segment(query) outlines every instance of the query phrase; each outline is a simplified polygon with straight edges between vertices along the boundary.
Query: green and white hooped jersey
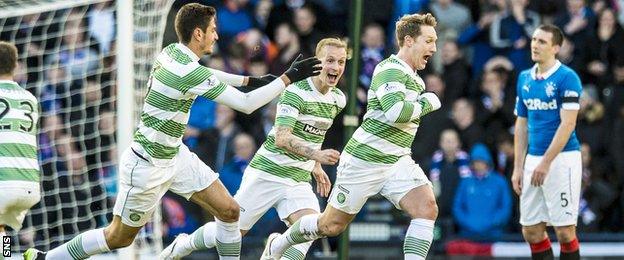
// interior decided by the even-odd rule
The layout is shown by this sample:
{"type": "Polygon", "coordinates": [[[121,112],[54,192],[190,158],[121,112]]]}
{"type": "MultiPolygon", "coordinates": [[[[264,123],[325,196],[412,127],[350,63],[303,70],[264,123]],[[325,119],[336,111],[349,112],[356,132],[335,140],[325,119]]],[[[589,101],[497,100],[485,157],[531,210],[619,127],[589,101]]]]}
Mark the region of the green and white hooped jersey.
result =
{"type": "Polygon", "coordinates": [[[198,63],[199,58],[187,47],[179,43],[175,43],[165,47],[154,62],[148,85],[149,89],[146,96],[139,125],[134,135],[134,142],[138,143],[149,156],[154,165],[167,165],[177,155],[184,131],[189,118],[190,108],[196,97],[200,95],[209,99],[215,99],[225,90],[227,85],[219,81],[208,68],[198,63]]]}
{"type": "Polygon", "coordinates": [[[320,150],[327,131],[331,126],[336,115],[345,107],[346,101],[345,95],[338,88],[332,88],[325,94],[320,93],[314,85],[311,77],[289,85],[280,97],[277,107],[275,124],[264,143],[255,155],[250,163],[251,168],[282,178],[288,178],[300,182],[307,182],[311,180],[311,172],[315,165],[315,161],[279,148],[275,144],[275,134],[277,126],[287,126],[293,128],[292,135],[301,141],[308,147],[316,150],[320,150]]]}
{"type": "Polygon", "coordinates": [[[28,181],[39,182],[40,178],[40,171],[37,154],[37,124],[39,116],[38,100],[29,92],[19,86],[16,82],[8,80],[2,80],[0,83],[0,181],[28,181]]]}
{"type": "Polygon", "coordinates": [[[414,108],[412,104],[425,89],[423,80],[413,71],[409,65],[394,55],[392,55],[377,65],[374,71],[367,97],[368,101],[367,110],[363,122],[354,133],[344,149],[346,153],[364,161],[383,164],[393,164],[398,161],[400,157],[411,154],[411,146],[421,119],[412,119],[414,108]],[[397,102],[409,101],[407,105],[403,106],[396,122],[388,120],[384,113],[397,102]]]}

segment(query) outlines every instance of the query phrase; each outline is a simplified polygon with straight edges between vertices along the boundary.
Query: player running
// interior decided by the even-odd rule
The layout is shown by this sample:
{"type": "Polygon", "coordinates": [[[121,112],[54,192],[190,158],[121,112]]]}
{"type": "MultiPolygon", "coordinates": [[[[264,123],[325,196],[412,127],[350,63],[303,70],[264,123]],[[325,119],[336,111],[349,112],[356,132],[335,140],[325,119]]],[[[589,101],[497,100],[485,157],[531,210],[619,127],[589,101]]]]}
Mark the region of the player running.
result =
{"type": "Polygon", "coordinates": [[[398,53],[389,57],[376,66],[368,94],[368,107],[362,124],[355,132],[341,155],[336,182],[330,197],[328,206],[322,214],[313,214],[304,216],[283,234],[273,234],[269,237],[262,259],[279,259],[290,246],[329,236],[335,236],[341,233],[360,210],[369,197],[379,193],[388,199],[398,208],[409,214],[412,219],[405,238],[404,251],[405,259],[425,259],[433,236],[434,222],[437,216],[437,206],[430,182],[421,169],[411,158],[411,145],[422,116],[440,108],[440,102],[436,94],[424,92],[424,82],[415,71],[425,69],[428,59],[436,52],[436,19],[430,14],[415,14],[403,16],[396,24],[396,35],[400,48],[398,53]]]}
{"type": "Polygon", "coordinates": [[[580,146],[575,133],[577,115],[580,108],[579,99],[582,90],[581,81],[574,71],[555,58],[560,49],[563,41],[563,34],[560,29],[552,25],[541,25],[533,34],[531,44],[531,57],[535,64],[532,68],[522,72],[518,78],[517,91],[515,134],[514,142],[515,146],[514,170],[511,179],[515,191],[520,197],[520,222],[525,240],[530,244],[533,259],[554,259],[550,241],[546,231],[547,224],[553,226],[561,246],[561,259],[580,259],[579,246],[575,230],[578,216],[582,170],[580,146]]]}
{"type": "Polygon", "coordinates": [[[0,41],[0,190],[4,191],[0,199],[0,238],[6,235],[5,226],[9,226],[15,231],[19,231],[28,210],[40,200],[40,171],[37,154],[37,124],[39,117],[38,101],[32,94],[21,87],[12,79],[17,65],[18,56],[16,47],[11,43],[0,41]]]}
{"type": "MultiPolygon", "coordinates": [[[[243,85],[260,80],[213,71],[199,64],[199,57],[211,53],[218,36],[216,32],[215,8],[200,4],[187,4],[180,9],[176,16],[175,27],[179,42],[166,47],[154,62],[140,122],[130,148],[126,149],[120,162],[120,186],[113,213],[113,222],[107,227],[85,232],[47,253],[44,259],[85,259],[90,256],[130,245],[139,231],[151,217],[160,199],[168,189],[199,205],[216,217],[216,230],[217,250],[221,259],[239,259],[241,238],[238,226],[239,207],[218,179],[218,175],[207,166],[182,143],[181,139],[188,120],[190,107],[196,97],[200,95],[246,113],[250,113],[279,95],[289,83],[301,80],[319,73],[318,60],[314,58],[294,62],[285,74],[265,86],[244,94],[229,85],[243,85]]],[[[34,249],[28,249],[24,255],[25,259],[33,259],[42,254],[34,249]]]]}
{"type": "MultiPolygon", "coordinates": [[[[259,219],[272,207],[276,209],[281,219],[288,225],[294,223],[304,215],[317,214],[321,211],[318,201],[309,182],[311,173],[317,183],[317,190],[321,196],[328,197],[331,185],[328,177],[321,167],[321,164],[333,165],[339,160],[339,151],[331,149],[321,149],[325,134],[332,124],[333,120],[346,104],[345,96],[336,86],[345,69],[347,54],[345,41],[335,38],[326,38],[317,43],[316,56],[321,62],[323,68],[320,75],[295,82],[288,86],[280,98],[278,104],[275,125],[269,134],[266,141],[256,154],[245,171],[241,186],[234,197],[241,207],[240,222],[241,235],[245,235],[259,219]]],[[[161,259],[176,259],[189,254],[195,250],[210,248],[215,246],[215,222],[209,222],[189,236],[185,234],[179,235],[160,255],[161,259]]],[[[288,248],[283,255],[287,259],[304,259],[312,241],[288,248]]]]}

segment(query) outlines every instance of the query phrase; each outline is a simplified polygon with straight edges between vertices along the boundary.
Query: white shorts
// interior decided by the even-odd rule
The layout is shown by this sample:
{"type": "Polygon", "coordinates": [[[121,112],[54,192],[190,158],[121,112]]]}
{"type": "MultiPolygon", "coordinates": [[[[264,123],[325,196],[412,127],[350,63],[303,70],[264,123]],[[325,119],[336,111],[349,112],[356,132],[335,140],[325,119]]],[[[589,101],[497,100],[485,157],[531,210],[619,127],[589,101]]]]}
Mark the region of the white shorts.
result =
{"type": "Polygon", "coordinates": [[[173,165],[166,167],[156,167],[149,162],[139,157],[129,148],[125,150],[120,163],[120,185],[115,205],[113,210],[113,214],[121,217],[123,223],[129,226],[138,227],[145,225],[153,213],[163,195],[169,190],[189,200],[193,194],[206,188],[218,179],[218,174],[213,171],[185,146],[181,145],[173,165]]]}
{"type": "Polygon", "coordinates": [[[29,209],[41,200],[40,185],[38,182],[26,181],[0,181],[0,189],[3,193],[0,197],[0,224],[9,225],[14,231],[18,231],[22,228],[22,223],[29,209]]]}
{"type": "Polygon", "coordinates": [[[373,196],[379,193],[395,205],[396,209],[401,209],[399,202],[409,191],[423,185],[432,185],[419,165],[414,162],[410,156],[403,156],[394,165],[387,165],[367,162],[354,157],[346,153],[342,153],[337,171],[337,179],[330,196],[329,202],[331,206],[344,212],[350,214],[357,214],[361,209],[369,197],[373,196]]]}
{"type": "Polygon", "coordinates": [[[538,187],[533,186],[530,184],[534,168],[541,162],[542,156],[527,155],[525,162],[522,187],[522,192],[520,198],[520,224],[524,226],[530,226],[543,222],[553,226],[561,226],[576,225],[578,215],[582,172],[581,151],[569,151],[558,154],[551,164],[551,167],[542,186],[538,187]]]}
{"type": "Polygon", "coordinates": [[[297,182],[293,180],[277,177],[247,166],[240,187],[234,198],[238,203],[240,208],[239,226],[241,230],[250,230],[255,223],[272,207],[275,207],[281,220],[288,226],[293,223],[288,223],[287,218],[293,213],[303,209],[311,209],[320,212],[319,202],[311,187],[310,183],[304,182],[297,182]]]}

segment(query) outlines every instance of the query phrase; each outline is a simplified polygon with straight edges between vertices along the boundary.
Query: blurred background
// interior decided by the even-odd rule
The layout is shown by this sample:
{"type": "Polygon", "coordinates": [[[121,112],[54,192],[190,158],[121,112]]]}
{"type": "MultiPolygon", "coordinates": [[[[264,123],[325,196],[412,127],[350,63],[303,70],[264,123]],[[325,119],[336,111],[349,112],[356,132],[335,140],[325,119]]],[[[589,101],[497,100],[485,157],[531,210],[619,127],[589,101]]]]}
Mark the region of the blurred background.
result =
{"type": "MultiPolygon", "coordinates": [[[[208,67],[236,74],[248,75],[281,74],[299,53],[311,57],[318,41],[325,37],[347,38],[354,57],[339,86],[354,99],[352,114],[361,118],[366,110],[366,95],[375,65],[398,50],[394,36],[394,21],[404,14],[432,12],[438,20],[438,52],[425,70],[419,72],[429,90],[441,97],[443,107],[423,119],[412,147],[412,157],[425,171],[433,183],[440,211],[430,258],[460,257],[527,257],[530,253],[520,234],[518,200],[509,182],[513,165],[513,132],[516,76],[523,70],[532,67],[529,51],[532,32],[542,23],[553,23],[564,31],[566,39],[557,58],[577,72],[584,85],[576,131],[582,144],[583,178],[578,227],[583,256],[624,258],[624,83],[624,1],[620,0],[283,0],[133,0],[132,46],[118,45],[119,29],[130,24],[119,24],[117,2],[108,0],[38,0],[0,1],[0,39],[16,43],[20,54],[17,82],[35,95],[41,103],[39,158],[42,168],[43,200],[28,214],[24,230],[12,234],[18,251],[34,246],[44,250],[57,246],[83,231],[108,224],[116,194],[117,135],[120,128],[115,119],[120,113],[131,114],[139,111],[153,59],[163,46],[177,41],[173,25],[174,15],[183,4],[196,2],[216,7],[219,41],[214,54],[199,61],[208,67]],[[121,80],[119,66],[124,48],[132,48],[134,55],[128,59],[134,72],[130,81],[121,80]],[[134,110],[118,110],[119,94],[124,87],[133,93],[134,110]],[[355,1],[360,1],[362,13],[354,13],[355,1]]],[[[193,105],[183,142],[219,175],[232,195],[238,188],[245,168],[273,125],[275,114],[275,101],[248,116],[203,98],[199,96],[193,105]]],[[[337,258],[337,251],[348,250],[352,259],[402,259],[402,240],[410,219],[381,197],[373,197],[365,206],[351,226],[346,244],[334,238],[316,241],[307,259],[337,258]]],[[[161,211],[145,229],[138,240],[139,247],[158,248],[169,243],[178,233],[189,233],[213,218],[209,214],[182,198],[168,192],[162,200],[161,211]]],[[[267,234],[286,230],[272,209],[261,219],[244,239],[243,259],[258,258],[267,234]]],[[[349,137],[341,114],[327,134],[324,147],[341,150],[349,137]]],[[[215,251],[195,252],[189,259],[216,259],[215,251]]],[[[333,181],[335,167],[325,167],[333,181]]],[[[323,209],[326,199],[319,199],[323,209]]]]}

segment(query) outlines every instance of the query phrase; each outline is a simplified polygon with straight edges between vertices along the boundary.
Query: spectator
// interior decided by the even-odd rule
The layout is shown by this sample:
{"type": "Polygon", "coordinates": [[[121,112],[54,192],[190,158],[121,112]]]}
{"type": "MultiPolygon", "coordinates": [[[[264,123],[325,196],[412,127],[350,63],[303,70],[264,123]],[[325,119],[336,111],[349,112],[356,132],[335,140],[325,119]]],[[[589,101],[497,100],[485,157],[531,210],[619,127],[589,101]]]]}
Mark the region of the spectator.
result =
{"type": "Polygon", "coordinates": [[[465,98],[460,98],[454,102],[451,113],[451,117],[454,123],[454,125],[459,134],[462,143],[464,148],[468,148],[478,142],[482,142],[484,138],[483,136],[485,131],[482,126],[478,124],[475,120],[475,108],[472,102],[465,98]]]}
{"type": "Polygon", "coordinates": [[[449,40],[442,45],[441,56],[441,60],[443,67],[443,71],[442,76],[446,87],[444,94],[443,104],[452,104],[457,99],[464,96],[468,93],[467,82],[470,82],[470,69],[463,57],[463,54],[459,47],[455,41],[449,40]]]}
{"type": "Polygon", "coordinates": [[[575,46],[574,51],[574,56],[581,57],[584,51],[588,45],[584,43],[588,36],[593,34],[594,25],[596,21],[595,15],[591,9],[592,8],[587,7],[584,0],[567,0],[566,5],[566,9],[555,18],[554,24],[563,30],[565,35],[573,44],[575,46]]]}
{"type": "Polygon", "coordinates": [[[624,32],[621,26],[617,23],[615,11],[611,9],[604,9],[598,16],[598,21],[596,29],[591,32],[586,39],[587,45],[592,48],[586,48],[583,53],[583,63],[588,65],[581,70],[584,71],[584,81],[595,84],[600,91],[613,83],[613,77],[612,73],[616,58],[619,53],[624,53],[624,32]]]}
{"type": "Polygon", "coordinates": [[[298,36],[293,26],[287,23],[281,23],[275,31],[275,41],[277,45],[278,51],[278,55],[271,65],[270,69],[270,73],[278,75],[285,71],[294,60],[302,51],[302,47],[299,40],[298,36]]]}
{"type": "Polygon", "coordinates": [[[514,124],[515,118],[513,113],[515,105],[515,91],[512,91],[513,88],[506,88],[506,83],[509,76],[507,71],[501,68],[484,71],[480,88],[482,93],[477,104],[477,109],[479,116],[480,125],[485,129],[485,142],[492,147],[495,145],[495,139],[498,133],[506,131],[514,124]]]}
{"type": "Polygon", "coordinates": [[[273,41],[277,41],[277,31],[280,25],[284,23],[292,23],[294,14],[293,16],[295,10],[302,7],[306,3],[305,0],[284,0],[280,4],[276,4],[271,10],[268,19],[267,25],[265,29],[266,34],[272,37],[273,41]]]}
{"type": "MultiPolygon", "coordinates": [[[[424,169],[428,169],[431,156],[437,148],[440,138],[440,129],[453,128],[453,123],[449,115],[450,107],[444,105],[439,109],[432,112],[422,119],[412,145],[412,156],[415,161],[422,162],[421,167],[424,169]]],[[[439,74],[432,73],[424,77],[425,83],[426,91],[434,92],[441,100],[445,100],[446,96],[446,87],[439,74]]]]}
{"type": "Polygon", "coordinates": [[[216,118],[214,128],[208,130],[200,133],[197,146],[194,151],[200,159],[217,172],[220,171],[225,163],[230,161],[234,154],[233,145],[233,139],[240,131],[240,127],[235,122],[235,111],[228,107],[223,105],[217,105],[216,112],[216,118]]]}
{"type": "Polygon", "coordinates": [[[501,239],[511,215],[511,196],[509,188],[504,177],[492,169],[493,163],[490,153],[485,145],[478,143],[473,146],[470,153],[471,159],[472,176],[462,179],[455,195],[453,207],[453,215],[456,222],[459,227],[459,236],[476,241],[497,241],[501,239]]]}
{"type": "Polygon", "coordinates": [[[497,14],[490,28],[490,44],[503,55],[509,58],[517,69],[524,70],[531,65],[529,48],[533,32],[540,24],[540,18],[538,14],[532,11],[527,9],[528,0],[517,0],[515,1],[509,1],[509,5],[504,12],[497,14]]]}
{"type": "Polygon", "coordinates": [[[57,64],[66,70],[66,75],[73,79],[82,79],[89,76],[95,75],[100,65],[101,61],[97,51],[99,49],[96,41],[89,38],[84,28],[84,18],[80,10],[72,10],[67,19],[63,33],[61,47],[59,52],[51,55],[46,62],[47,66],[57,64]]]}
{"type": "Polygon", "coordinates": [[[248,0],[224,0],[222,5],[217,8],[217,20],[219,21],[218,32],[221,39],[218,42],[220,47],[224,49],[238,33],[243,32],[253,27],[254,19],[250,12],[247,8],[248,0]]]}
{"type": "Polygon", "coordinates": [[[113,40],[115,37],[115,6],[113,5],[114,1],[108,1],[94,4],[87,14],[89,35],[98,41],[99,45],[99,53],[105,56],[109,55],[112,48],[113,40]]]}
{"type": "MultiPolygon", "coordinates": [[[[472,22],[470,10],[460,3],[456,3],[452,0],[435,0],[429,6],[429,8],[438,21],[436,28],[438,35],[437,45],[444,46],[447,41],[451,41],[457,38],[459,34],[467,28],[472,22]]],[[[441,53],[435,53],[433,57],[434,72],[442,72],[441,53]]]]}
{"type": "Polygon", "coordinates": [[[467,153],[461,149],[461,143],[458,135],[456,131],[452,129],[445,129],[440,136],[439,150],[435,151],[431,160],[431,168],[429,172],[429,177],[432,182],[439,209],[438,218],[444,227],[444,232],[453,226],[447,223],[452,219],[451,211],[457,187],[462,179],[470,176],[469,161],[469,157],[467,153]]]}
{"type": "Polygon", "coordinates": [[[315,11],[311,5],[307,4],[299,8],[294,11],[293,23],[297,30],[301,44],[304,55],[308,56],[312,56],[315,52],[316,46],[319,41],[324,37],[322,33],[315,27],[317,21],[317,17],[315,11]]]}
{"type": "Polygon", "coordinates": [[[367,94],[371,81],[372,76],[376,65],[383,60],[386,55],[385,40],[385,33],[380,25],[375,23],[372,23],[364,27],[362,38],[361,62],[362,66],[360,71],[359,80],[359,87],[357,91],[357,98],[360,105],[360,116],[362,116],[366,109],[367,99],[367,94]]]}
{"type": "Polygon", "coordinates": [[[577,130],[576,132],[580,142],[585,143],[589,145],[594,154],[604,154],[605,150],[605,145],[607,141],[605,138],[605,121],[604,123],[605,108],[599,100],[598,92],[594,86],[585,86],[583,92],[579,101],[580,105],[577,122],[577,130]]]}
{"type": "Polygon", "coordinates": [[[489,43],[489,35],[490,27],[498,11],[493,7],[487,6],[483,8],[483,13],[477,22],[469,26],[459,34],[457,41],[458,45],[463,46],[468,46],[472,47],[471,59],[472,76],[475,77],[479,75],[484,65],[490,58],[494,56],[494,50],[489,43]]]}
{"type": "Polygon", "coordinates": [[[235,194],[238,190],[243,177],[244,171],[253,157],[256,150],[256,145],[253,139],[250,135],[243,133],[238,133],[233,141],[234,147],[234,155],[230,161],[225,165],[220,172],[220,179],[229,192],[231,194],[235,194]]]}
{"type": "Polygon", "coordinates": [[[256,4],[254,11],[254,16],[256,27],[262,30],[266,29],[266,28],[269,18],[270,13],[273,8],[274,5],[272,0],[259,0],[256,4]]]}

